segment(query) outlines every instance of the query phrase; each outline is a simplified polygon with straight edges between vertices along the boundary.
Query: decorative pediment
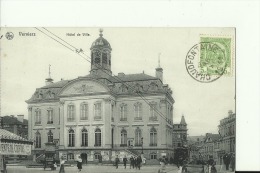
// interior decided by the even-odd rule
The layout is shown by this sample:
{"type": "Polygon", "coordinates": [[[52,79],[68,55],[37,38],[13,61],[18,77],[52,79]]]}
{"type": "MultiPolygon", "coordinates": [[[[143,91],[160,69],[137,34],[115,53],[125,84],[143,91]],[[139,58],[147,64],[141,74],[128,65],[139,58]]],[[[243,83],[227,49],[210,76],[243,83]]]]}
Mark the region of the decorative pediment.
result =
{"type": "Polygon", "coordinates": [[[82,95],[86,94],[97,93],[107,92],[110,90],[105,86],[96,81],[90,80],[77,80],[70,83],[63,88],[59,95],[61,96],[72,95],[82,95]]]}

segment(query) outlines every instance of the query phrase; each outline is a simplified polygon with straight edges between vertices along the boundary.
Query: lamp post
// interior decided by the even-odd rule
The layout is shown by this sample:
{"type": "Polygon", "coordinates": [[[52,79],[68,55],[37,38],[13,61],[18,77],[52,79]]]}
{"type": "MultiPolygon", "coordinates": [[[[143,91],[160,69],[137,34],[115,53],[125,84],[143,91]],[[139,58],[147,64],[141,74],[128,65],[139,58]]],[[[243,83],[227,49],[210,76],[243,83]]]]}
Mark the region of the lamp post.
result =
{"type": "Polygon", "coordinates": [[[142,149],[142,153],[140,154],[143,154],[143,137],[141,137],[141,141],[142,149]]]}

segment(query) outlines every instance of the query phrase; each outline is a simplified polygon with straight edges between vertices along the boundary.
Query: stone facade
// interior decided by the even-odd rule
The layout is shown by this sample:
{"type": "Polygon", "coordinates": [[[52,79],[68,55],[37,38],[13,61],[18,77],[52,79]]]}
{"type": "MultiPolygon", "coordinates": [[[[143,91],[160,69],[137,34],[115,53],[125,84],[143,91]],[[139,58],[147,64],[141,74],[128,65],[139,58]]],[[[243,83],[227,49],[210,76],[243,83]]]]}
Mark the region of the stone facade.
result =
{"type": "Polygon", "coordinates": [[[92,43],[91,50],[91,69],[90,74],[71,80],[63,80],[54,83],[48,78],[47,85],[37,89],[28,101],[27,99],[29,115],[29,137],[34,140],[35,144],[33,150],[35,156],[44,153],[45,149],[45,144],[49,142],[55,142],[57,151],[59,156],[64,155],[70,160],[74,160],[78,155],[82,155],[83,161],[98,162],[113,161],[115,155],[140,155],[142,152],[147,159],[157,159],[163,155],[169,156],[173,155],[172,138],[173,106],[174,100],[171,95],[173,93],[167,84],[163,84],[161,67],[159,78],[147,75],[143,73],[127,75],[123,73],[118,74],[118,76],[112,77],[111,64],[111,47],[108,41],[103,38],[102,32],[99,38],[92,43]]]}
{"type": "Polygon", "coordinates": [[[175,148],[182,147],[183,145],[187,145],[187,125],[184,117],[183,115],[180,123],[181,124],[173,124],[173,136],[172,141],[174,149],[175,148]]]}

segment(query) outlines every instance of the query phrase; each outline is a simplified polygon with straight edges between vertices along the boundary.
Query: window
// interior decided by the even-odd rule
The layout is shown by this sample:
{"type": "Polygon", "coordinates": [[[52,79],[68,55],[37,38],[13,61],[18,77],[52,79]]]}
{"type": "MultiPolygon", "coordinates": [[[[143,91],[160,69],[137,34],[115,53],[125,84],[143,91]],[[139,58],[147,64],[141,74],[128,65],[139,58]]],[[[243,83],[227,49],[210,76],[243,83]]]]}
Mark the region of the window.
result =
{"type": "Polygon", "coordinates": [[[74,121],[75,117],[74,119],[75,115],[75,106],[73,105],[68,105],[68,118],[67,116],[68,121],[74,121]]]}
{"type": "Polygon", "coordinates": [[[151,153],[150,155],[150,159],[157,159],[157,154],[155,153],[151,153]]]}
{"type": "Polygon", "coordinates": [[[94,119],[97,120],[101,120],[101,103],[95,103],[94,108],[94,119]]]}
{"type": "Polygon", "coordinates": [[[74,160],[74,155],[75,154],[71,153],[67,155],[67,159],[70,160],[74,160]]]}
{"type": "Polygon", "coordinates": [[[142,104],[141,103],[137,103],[134,105],[135,119],[136,120],[142,120],[142,104]]]}
{"type": "Polygon", "coordinates": [[[150,146],[157,146],[157,132],[155,128],[152,128],[150,131],[150,146]]]}
{"type": "Polygon", "coordinates": [[[121,146],[126,146],[127,144],[127,132],[124,128],[122,131],[121,129],[121,146]]]}
{"type": "Polygon", "coordinates": [[[128,87],[126,86],[124,85],[126,84],[122,84],[120,88],[121,92],[124,93],[128,91],[128,87]]]}
{"type": "Polygon", "coordinates": [[[94,156],[95,160],[97,160],[101,157],[100,153],[95,153],[94,156]]]}
{"type": "Polygon", "coordinates": [[[47,135],[48,137],[48,142],[53,142],[53,133],[50,131],[52,130],[50,130],[47,135]]]}
{"type": "Polygon", "coordinates": [[[155,121],[157,120],[157,116],[156,111],[157,103],[154,102],[150,104],[150,120],[155,121]]]}
{"type": "Polygon", "coordinates": [[[70,129],[69,132],[69,142],[68,146],[70,147],[74,147],[75,145],[75,133],[73,129],[70,129]]]}
{"type": "Polygon", "coordinates": [[[107,53],[102,53],[102,63],[107,64],[107,53]]]}
{"type": "Polygon", "coordinates": [[[82,105],[81,103],[80,110],[80,120],[88,120],[88,104],[84,103],[82,105]]]}
{"type": "Polygon", "coordinates": [[[51,109],[49,110],[47,110],[47,115],[48,121],[47,119],[47,124],[53,124],[53,110],[51,109]]]}
{"type": "Polygon", "coordinates": [[[39,131],[37,131],[35,135],[35,148],[41,148],[41,135],[39,131]]]}
{"type": "Polygon", "coordinates": [[[120,109],[120,121],[126,121],[127,119],[127,105],[125,104],[121,104],[120,109]]]}
{"type": "Polygon", "coordinates": [[[82,132],[82,146],[88,146],[88,131],[85,129],[83,129],[82,132]]]}
{"type": "Polygon", "coordinates": [[[95,146],[101,146],[101,131],[98,127],[95,131],[95,146]]]}
{"type": "Polygon", "coordinates": [[[42,110],[38,109],[34,112],[36,113],[35,116],[35,124],[41,124],[41,111],[42,110]]]}
{"type": "Polygon", "coordinates": [[[142,145],[141,136],[141,129],[139,129],[139,126],[135,131],[135,146],[141,146],[142,145]]]}

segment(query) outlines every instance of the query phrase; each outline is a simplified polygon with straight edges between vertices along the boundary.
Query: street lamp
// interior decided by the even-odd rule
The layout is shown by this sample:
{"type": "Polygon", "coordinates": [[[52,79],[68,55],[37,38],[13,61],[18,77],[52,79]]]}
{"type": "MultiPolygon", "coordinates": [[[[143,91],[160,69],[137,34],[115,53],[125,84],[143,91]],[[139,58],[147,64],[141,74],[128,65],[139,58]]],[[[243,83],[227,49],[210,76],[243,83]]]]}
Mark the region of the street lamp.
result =
{"type": "Polygon", "coordinates": [[[143,154],[143,137],[141,137],[141,141],[142,149],[142,153],[140,154],[143,154]]]}

